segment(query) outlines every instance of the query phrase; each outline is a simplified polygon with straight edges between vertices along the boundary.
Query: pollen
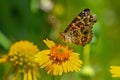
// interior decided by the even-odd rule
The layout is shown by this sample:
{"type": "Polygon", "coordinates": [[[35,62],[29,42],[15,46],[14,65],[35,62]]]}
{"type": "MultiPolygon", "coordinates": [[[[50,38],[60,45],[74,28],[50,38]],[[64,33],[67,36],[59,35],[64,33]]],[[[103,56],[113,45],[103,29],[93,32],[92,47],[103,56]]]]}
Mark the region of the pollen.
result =
{"type": "Polygon", "coordinates": [[[29,66],[29,67],[33,65],[30,65],[35,63],[32,61],[33,57],[39,50],[37,47],[38,46],[32,45],[34,44],[27,41],[20,41],[15,43],[14,43],[11,47],[8,54],[9,56],[9,61],[14,64],[16,65],[25,66],[29,66]]]}
{"type": "Polygon", "coordinates": [[[59,45],[57,46],[53,46],[51,49],[50,55],[50,59],[54,59],[54,62],[58,63],[59,62],[60,63],[66,60],[68,60],[69,57],[71,52],[73,51],[71,50],[69,50],[68,47],[63,46],[59,45]]]}

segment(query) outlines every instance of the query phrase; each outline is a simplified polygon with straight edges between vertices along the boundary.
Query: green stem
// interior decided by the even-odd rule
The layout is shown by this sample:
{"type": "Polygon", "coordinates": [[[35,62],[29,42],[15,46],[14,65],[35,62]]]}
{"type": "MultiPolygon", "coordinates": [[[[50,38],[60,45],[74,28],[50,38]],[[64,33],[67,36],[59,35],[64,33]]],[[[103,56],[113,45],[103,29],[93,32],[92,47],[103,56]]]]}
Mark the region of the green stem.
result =
{"type": "Polygon", "coordinates": [[[90,44],[87,44],[84,48],[83,55],[84,59],[83,57],[84,65],[84,66],[88,66],[89,65],[90,53],[90,44]]]}
{"type": "Polygon", "coordinates": [[[55,80],[55,75],[54,77],[53,75],[51,80],[55,80]]]}
{"type": "Polygon", "coordinates": [[[10,74],[12,74],[14,70],[14,66],[13,64],[7,73],[4,78],[4,80],[8,80],[10,76],[10,74]]]}

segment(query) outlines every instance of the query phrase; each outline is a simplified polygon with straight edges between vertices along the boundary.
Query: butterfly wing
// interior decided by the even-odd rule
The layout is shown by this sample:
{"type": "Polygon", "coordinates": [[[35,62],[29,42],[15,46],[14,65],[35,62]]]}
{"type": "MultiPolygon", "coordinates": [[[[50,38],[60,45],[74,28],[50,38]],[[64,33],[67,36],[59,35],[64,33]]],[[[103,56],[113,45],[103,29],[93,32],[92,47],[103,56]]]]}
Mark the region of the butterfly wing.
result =
{"type": "Polygon", "coordinates": [[[88,8],[84,10],[70,23],[63,33],[61,33],[61,35],[64,40],[64,41],[79,45],[83,45],[83,46],[88,43],[92,40],[92,27],[93,25],[96,21],[96,16],[95,15],[91,15],[90,13],[90,9],[88,8]]]}

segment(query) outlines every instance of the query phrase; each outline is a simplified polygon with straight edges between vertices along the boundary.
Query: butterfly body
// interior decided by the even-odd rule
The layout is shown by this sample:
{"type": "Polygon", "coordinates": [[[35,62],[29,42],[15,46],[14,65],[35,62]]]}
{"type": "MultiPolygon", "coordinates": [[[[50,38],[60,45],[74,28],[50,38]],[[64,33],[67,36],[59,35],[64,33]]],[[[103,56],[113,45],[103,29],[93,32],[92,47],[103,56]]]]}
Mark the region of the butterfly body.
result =
{"type": "Polygon", "coordinates": [[[61,36],[64,41],[67,42],[72,43],[78,45],[83,45],[83,46],[90,42],[92,39],[92,28],[94,24],[95,22],[96,24],[96,15],[94,15],[90,14],[90,9],[88,8],[84,10],[71,22],[65,30],[64,32],[60,33],[61,36]]]}

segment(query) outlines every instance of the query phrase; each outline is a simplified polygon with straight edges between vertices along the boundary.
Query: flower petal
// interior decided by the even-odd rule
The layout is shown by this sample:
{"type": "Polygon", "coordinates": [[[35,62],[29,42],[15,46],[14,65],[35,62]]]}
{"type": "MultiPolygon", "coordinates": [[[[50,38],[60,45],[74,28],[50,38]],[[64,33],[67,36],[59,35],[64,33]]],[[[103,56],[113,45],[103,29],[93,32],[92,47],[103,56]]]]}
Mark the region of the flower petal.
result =
{"type": "Polygon", "coordinates": [[[112,77],[120,77],[120,66],[110,66],[111,70],[110,68],[110,71],[112,75],[112,77]]]}
{"type": "Polygon", "coordinates": [[[3,55],[0,59],[0,63],[4,63],[8,62],[8,56],[7,55],[3,55]]]}
{"type": "Polygon", "coordinates": [[[24,73],[23,80],[27,80],[27,73],[24,69],[24,73]]]}
{"type": "Polygon", "coordinates": [[[32,80],[32,74],[30,68],[28,71],[28,80],[32,80]]]}
{"type": "Polygon", "coordinates": [[[47,39],[42,41],[50,48],[56,45],[55,44],[53,41],[47,39]]]}

